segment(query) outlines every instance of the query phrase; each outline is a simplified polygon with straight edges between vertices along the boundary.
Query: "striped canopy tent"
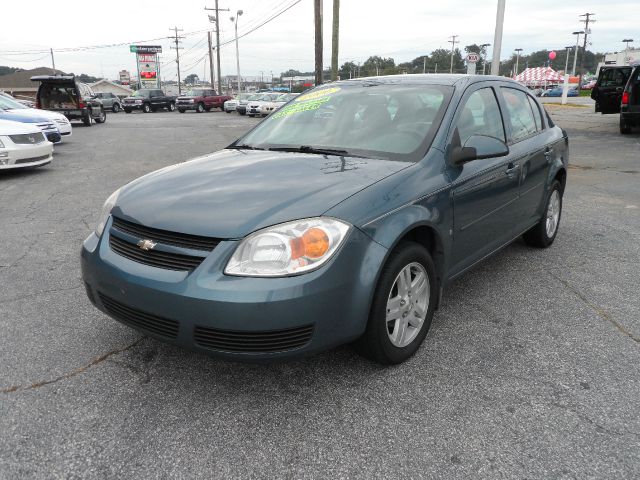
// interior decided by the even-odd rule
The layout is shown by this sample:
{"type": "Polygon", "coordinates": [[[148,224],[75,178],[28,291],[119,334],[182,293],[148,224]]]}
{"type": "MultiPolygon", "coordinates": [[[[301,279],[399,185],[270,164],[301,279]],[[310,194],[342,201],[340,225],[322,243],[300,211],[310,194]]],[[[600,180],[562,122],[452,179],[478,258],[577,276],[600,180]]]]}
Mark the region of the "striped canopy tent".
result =
{"type": "Polygon", "coordinates": [[[555,71],[550,67],[536,67],[534,68],[527,68],[521,73],[514,77],[515,80],[527,86],[543,86],[552,83],[561,83],[563,79],[562,75],[555,71]]]}

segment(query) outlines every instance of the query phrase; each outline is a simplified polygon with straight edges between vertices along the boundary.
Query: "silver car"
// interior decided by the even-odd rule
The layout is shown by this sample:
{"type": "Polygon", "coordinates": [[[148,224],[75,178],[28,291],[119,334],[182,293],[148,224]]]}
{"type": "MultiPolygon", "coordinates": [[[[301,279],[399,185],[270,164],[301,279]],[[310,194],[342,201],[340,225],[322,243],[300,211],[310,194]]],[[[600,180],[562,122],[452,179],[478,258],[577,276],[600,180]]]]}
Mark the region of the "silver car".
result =
{"type": "Polygon", "coordinates": [[[112,93],[108,93],[105,92],[101,93],[95,93],[94,97],[101,100],[103,105],[105,109],[111,109],[115,113],[119,112],[122,108],[122,104],[120,98],[112,93]]]}

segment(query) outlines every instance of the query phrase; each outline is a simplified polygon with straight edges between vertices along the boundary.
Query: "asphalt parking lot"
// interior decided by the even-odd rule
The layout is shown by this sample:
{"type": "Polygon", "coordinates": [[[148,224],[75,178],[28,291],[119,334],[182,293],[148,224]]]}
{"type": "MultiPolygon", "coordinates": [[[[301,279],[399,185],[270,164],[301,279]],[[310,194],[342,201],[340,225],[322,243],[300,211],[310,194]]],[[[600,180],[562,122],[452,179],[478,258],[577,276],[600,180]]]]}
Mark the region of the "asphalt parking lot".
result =
{"type": "Polygon", "coordinates": [[[93,228],[104,199],[119,186],[147,172],[224,147],[258,120],[221,113],[109,114],[105,125],[75,126],[73,137],[57,148],[53,164],[38,170],[0,175],[0,478],[487,478],[630,479],[640,476],[640,133],[620,136],[616,116],[593,115],[591,108],[548,105],[549,113],[570,133],[571,165],[559,235],[550,250],[535,250],[517,242],[460,279],[447,292],[422,349],[406,364],[386,369],[370,363],[345,347],[292,363],[258,365],[223,362],[149,339],[99,313],[86,298],[79,273],[80,244],[93,228]]]}

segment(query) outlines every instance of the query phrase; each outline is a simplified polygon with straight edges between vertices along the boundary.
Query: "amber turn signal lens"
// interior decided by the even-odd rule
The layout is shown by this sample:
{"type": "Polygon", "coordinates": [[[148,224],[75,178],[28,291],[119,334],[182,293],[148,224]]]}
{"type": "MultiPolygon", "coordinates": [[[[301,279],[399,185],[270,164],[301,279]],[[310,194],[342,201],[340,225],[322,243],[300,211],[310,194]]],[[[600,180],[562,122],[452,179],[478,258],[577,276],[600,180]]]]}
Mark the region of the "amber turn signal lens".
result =
{"type": "Polygon", "coordinates": [[[323,229],[313,227],[305,232],[302,237],[302,242],[304,246],[305,256],[308,258],[319,258],[325,255],[329,250],[329,238],[323,229]]]}

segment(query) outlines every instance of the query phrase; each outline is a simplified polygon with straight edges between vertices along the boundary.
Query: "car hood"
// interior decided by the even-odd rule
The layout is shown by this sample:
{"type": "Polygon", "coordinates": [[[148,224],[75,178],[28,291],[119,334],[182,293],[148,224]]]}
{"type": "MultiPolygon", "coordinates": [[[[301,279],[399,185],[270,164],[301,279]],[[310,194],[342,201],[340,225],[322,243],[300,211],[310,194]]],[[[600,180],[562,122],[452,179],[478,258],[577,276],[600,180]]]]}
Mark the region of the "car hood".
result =
{"type": "Polygon", "coordinates": [[[191,234],[222,238],[240,238],[260,228],[295,219],[317,216],[361,190],[411,165],[406,162],[294,153],[239,150],[223,150],[217,153],[158,170],[138,179],[124,187],[112,212],[116,216],[154,228],[191,234]]]}
{"type": "Polygon", "coordinates": [[[22,122],[11,121],[9,120],[0,119],[0,136],[21,134],[25,134],[40,133],[41,131],[37,126],[33,125],[29,125],[22,122]]]}
{"type": "Polygon", "coordinates": [[[8,120],[25,123],[49,123],[52,121],[50,119],[42,115],[36,111],[32,111],[28,109],[17,109],[13,110],[0,110],[0,119],[8,120]]]}

